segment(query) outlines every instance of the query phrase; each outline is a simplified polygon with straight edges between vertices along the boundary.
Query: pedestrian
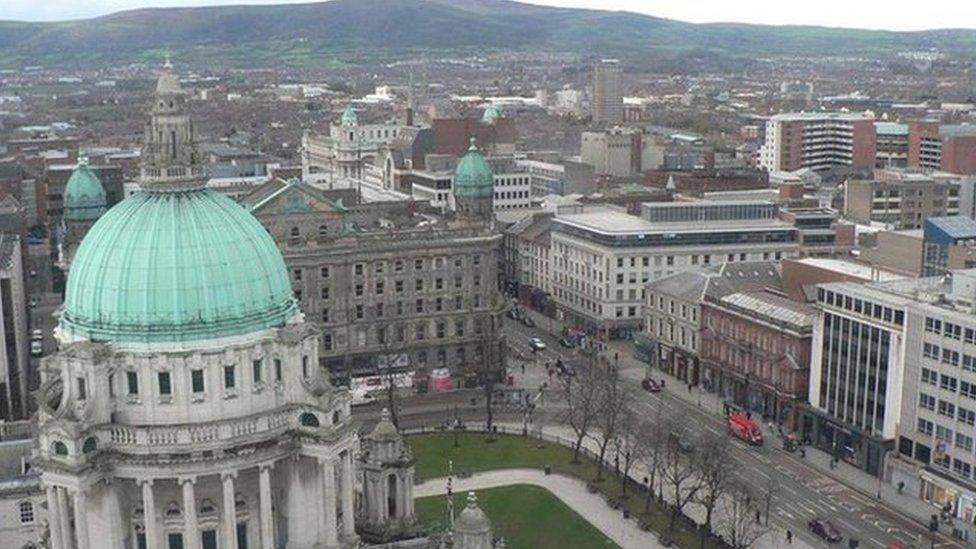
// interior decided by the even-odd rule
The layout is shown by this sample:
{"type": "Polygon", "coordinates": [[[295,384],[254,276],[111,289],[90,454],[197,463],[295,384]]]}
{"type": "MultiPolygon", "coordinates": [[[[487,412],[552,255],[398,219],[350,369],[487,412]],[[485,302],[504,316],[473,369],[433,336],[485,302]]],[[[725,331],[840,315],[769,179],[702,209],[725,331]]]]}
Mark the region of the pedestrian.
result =
{"type": "Polygon", "coordinates": [[[791,531],[792,530],[787,530],[786,533],[786,540],[788,544],[792,544],[793,535],[791,531]]]}
{"type": "Polygon", "coordinates": [[[523,375],[525,375],[526,369],[524,362],[521,366],[521,371],[523,375]]]}
{"type": "Polygon", "coordinates": [[[761,512],[758,510],[756,510],[755,513],[755,520],[756,524],[760,524],[761,520],[761,512]]]}
{"type": "Polygon", "coordinates": [[[687,387],[689,393],[691,393],[692,389],[692,383],[689,383],[687,387]]]}
{"type": "Polygon", "coordinates": [[[663,388],[665,387],[666,379],[664,378],[662,378],[661,383],[661,387],[663,388]]]}

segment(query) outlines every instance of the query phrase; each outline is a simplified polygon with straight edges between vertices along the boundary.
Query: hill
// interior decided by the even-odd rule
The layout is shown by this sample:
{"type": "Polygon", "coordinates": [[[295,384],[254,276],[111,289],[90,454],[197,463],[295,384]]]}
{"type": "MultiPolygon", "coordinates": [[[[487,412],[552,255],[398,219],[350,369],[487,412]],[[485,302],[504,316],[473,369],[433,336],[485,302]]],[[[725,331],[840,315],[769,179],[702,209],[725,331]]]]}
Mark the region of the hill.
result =
{"type": "Polygon", "coordinates": [[[464,52],[511,50],[547,50],[618,56],[635,59],[689,54],[741,57],[797,55],[875,55],[936,47],[948,52],[971,52],[976,44],[976,30],[945,30],[918,32],[892,32],[811,27],[732,24],[694,24],[624,12],[544,7],[503,0],[336,0],[309,4],[146,9],[126,11],[86,20],[45,23],[0,21],[0,67],[28,64],[64,65],[97,65],[158,57],[165,48],[192,62],[218,62],[234,65],[324,65],[335,60],[371,56],[405,56],[417,51],[464,52]]]}

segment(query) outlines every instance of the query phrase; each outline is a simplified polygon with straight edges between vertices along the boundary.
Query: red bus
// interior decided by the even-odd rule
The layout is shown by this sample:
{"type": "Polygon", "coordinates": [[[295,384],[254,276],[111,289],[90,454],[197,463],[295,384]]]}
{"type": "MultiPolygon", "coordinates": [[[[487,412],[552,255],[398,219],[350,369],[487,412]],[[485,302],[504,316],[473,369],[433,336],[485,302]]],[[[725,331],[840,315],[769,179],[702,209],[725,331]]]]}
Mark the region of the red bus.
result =
{"type": "Polygon", "coordinates": [[[763,435],[758,425],[753,421],[744,415],[734,413],[727,416],[727,427],[729,432],[734,436],[752,445],[763,445],[763,435]]]}

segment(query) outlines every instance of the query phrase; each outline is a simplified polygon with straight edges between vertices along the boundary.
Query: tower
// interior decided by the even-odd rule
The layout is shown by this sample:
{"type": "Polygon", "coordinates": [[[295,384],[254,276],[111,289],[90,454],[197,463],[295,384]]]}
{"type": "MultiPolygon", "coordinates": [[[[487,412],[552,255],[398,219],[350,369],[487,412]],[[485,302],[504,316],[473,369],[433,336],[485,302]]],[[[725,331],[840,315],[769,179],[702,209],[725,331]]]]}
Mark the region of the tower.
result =
{"type": "Polygon", "coordinates": [[[491,219],[494,190],[494,175],[490,166],[478,149],[472,136],[468,151],[459,161],[455,169],[452,196],[454,210],[459,217],[487,221],[491,219]]]}
{"type": "Polygon", "coordinates": [[[105,190],[96,174],[89,167],[87,158],[81,157],[65,187],[63,202],[64,206],[62,240],[60,252],[60,262],[63,270],[67,270],[71,260],[78,246],[91,227],[106,211],[107,202],[105,190]]]}
{"type": "Polygon", "coordinates": [[[605,59],[597,62],[594,67],[593,78],[592,103],[592,118],[595,123],[617,124],[623,122],[622,71],[619,61],[615,59],[605,59]]]}
{"type": "Polygon", "coordinates": [[[186,548],[191,549],[343,549],[359,545],[354,523],[356,434],[351,424],[349,393],[333,389],[318,364],[320,333],[298,310],[282,255],[265,228],[246,210],[225,195],[205,189],[194,149],[192,126],[180,86],[168,64],[158,81],[143,151],[143,188],[98,217],[74,254],[56,335],[61,350],[41,361],[36,461],[50,512],[50,549],[186,548]]]}
{"type": "Polygon", "coordinates": [[[360,460],[364,478],[364,494],[361,506],[361,532],[368,541],[385,542],[417,536],[420,531],[414,512],[413,484],[415,460],[411,450],[390,420],[388,409],[384,409],[380,421],[369,435],[363,439],[360,460]]]}
{"type": "Polygon", "coordinates": [[[453,549],[493,549],[493,540],[490,520],[477,504],[477,498],[474,492],[469,492],[466,506],[458,516],[454,523],[453,534],[453,549]]]}

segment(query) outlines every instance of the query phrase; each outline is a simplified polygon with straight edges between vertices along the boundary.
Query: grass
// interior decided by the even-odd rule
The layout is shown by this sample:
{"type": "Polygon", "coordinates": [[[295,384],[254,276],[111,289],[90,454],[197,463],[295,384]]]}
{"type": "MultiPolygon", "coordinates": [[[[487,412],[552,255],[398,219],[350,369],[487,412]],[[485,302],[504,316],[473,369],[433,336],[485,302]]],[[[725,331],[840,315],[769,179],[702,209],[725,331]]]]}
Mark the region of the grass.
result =
{"type": "MultiPolygon", "coordinates": [[[[570,547],[581,549],[614,548],[619,547],[572,509],[544,488],[530,485],[513,485],[476,491],[479,505],[492,521],[493,536],[505,538],[508,549],[561,549],[570,547]]],[[[416,510],[419,520],[431,531],[445,531],[448,520],[444,496],[431,496],[416,500],[416,510]]],[[[460,513],[465,505],[467,493],[458,493],[453,496],[456,513],[460,513]]]]}
{"type": "MultiPolygon", "coordinates": [[[[622,494],[622,483],[613,475],[613,471],[605,471],[603,481],[595,482],[597,467],[594,461],[581,456],[581,463],[572,463],[572,450],[568,447],[531,438],[508,435],[499,435],[489,442],[483,433],[461,433],[457,435],[458,447],[454,448],[454,435],[450,433],[415,434],[407,437],[416,458],[416,473],[419,480],[448,476],[448,460],[452,460],[455,473],[473,473],[490,470],[517,468],[541,469],[548,465],[553,472],[577,478],[592,484],[607,500],[619,500],[622,494]]],[[[669,516],[664,508],[652,501],[649,512],[645,512],[644,492],[637,486],[630,486],[625,503],[635,517],[655,532],[665,532],[668,526],[669,516]]],[[[677,547],[695,549],[700,547],[699,532],[692,526],[680,520],[672,536],[677,547]]],[[[514,513],[524,513],[526,508],[519,503],[514,513]]],[[[712,549],[720,546],[709,541],[705,549],[712,549]]],[[[536,528],[530,520],[529,530],[536,528]]],[[[562,547],[576,547],[571,543],[562,547]]]]}

